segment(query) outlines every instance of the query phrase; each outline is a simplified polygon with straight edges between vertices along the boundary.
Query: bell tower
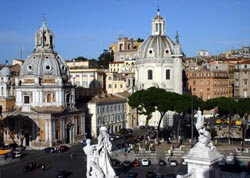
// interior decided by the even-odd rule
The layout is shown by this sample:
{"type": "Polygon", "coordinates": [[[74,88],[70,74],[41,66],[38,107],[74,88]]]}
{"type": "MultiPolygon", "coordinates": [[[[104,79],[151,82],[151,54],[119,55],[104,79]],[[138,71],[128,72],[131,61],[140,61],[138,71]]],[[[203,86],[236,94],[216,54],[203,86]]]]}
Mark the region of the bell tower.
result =
{"type": "Polygon", "coordinates": [[[152,23],[152,34],[153,36],[160,35],[166,35],[165,26],[165,19],[161,16],[160,15],[160,10],[158,7],[157,11],[157,15],[153,18],[152,23]]]}
{"type": "Polygon", "coordinates": [[[42,26],[37,32],[35,38],[35,52],[53,52],[54,46],[54,36],[51,30],[50,31],[46,25],[46,20],[47,19],[43,18],[43,22],[42,26]]]}

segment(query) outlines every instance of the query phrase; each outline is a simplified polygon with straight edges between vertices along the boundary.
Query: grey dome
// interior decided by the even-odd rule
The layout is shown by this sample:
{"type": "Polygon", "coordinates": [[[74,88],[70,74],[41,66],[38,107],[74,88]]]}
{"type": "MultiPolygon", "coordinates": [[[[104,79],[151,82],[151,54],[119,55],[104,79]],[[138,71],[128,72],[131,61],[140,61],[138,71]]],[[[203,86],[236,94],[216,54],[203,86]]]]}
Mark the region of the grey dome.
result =
{"type": "Polygon", "coordinates": [[[143,42],[143,43],[138,50],[138,58],[149,58],[147,57],[161,58],[175,54],[175,49],[174,51],[175,44],[170,38],[164,35],[151,35],[147,40],[143,42]]]}
{"type": "Polygon", "coordinates": [[[10,75],[10,71],[9,67],[6,66],[2,68],[1,73],[3,76],[9,76],[10,75]]]}
{"type": "Polygon", "coordinates": [[[21,68],[20,72],[20,76],[31,75],[37,76],[41,77],[41,78],[45,76],[62,77],[65,82],[68,80],[69,76],[69,72],[67,67],[63,59],[56,53],[46,53],[48,54],[33,53],[24,63],[21,68]]]}
{"type": "Polygon", "coordinates": [[[61,56],[60,56],[53,50],[54,46],[54,35],[51,30],[50,31],[46,25],[46,23],[44,19],[42,27],[40,28],[36,34],[35,39],[35,49],[33,50],[33,54],[27,58],[27,59],[22,66],[20,72],[20,76],[31,75],[42,78],[45,77],[54,78],[58,77],[63,79],[64,82],[67,82],[69,78],[69,72],[66,64],[62,58],[61,56]]]}

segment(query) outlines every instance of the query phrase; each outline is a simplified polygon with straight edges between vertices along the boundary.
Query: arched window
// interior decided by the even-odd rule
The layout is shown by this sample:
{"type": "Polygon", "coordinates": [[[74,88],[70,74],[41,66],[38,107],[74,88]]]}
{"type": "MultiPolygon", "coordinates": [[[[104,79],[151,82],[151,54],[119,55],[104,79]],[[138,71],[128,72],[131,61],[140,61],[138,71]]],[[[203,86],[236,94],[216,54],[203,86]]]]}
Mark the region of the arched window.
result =
{"type": "Polygon", "coordinates": [[[170,69],[167,69],[166,72],[166,80],[169,80],[170,78],[170,69]]]}
{"type": "Polygon", "coordinates": [[[152,70],[148,70],[148,80],[152,80],[153,79],[153,75],[152,70]]]}
{"type": "Polygon", "coordinates": [[[52,99],[51,94],[48,94],[47,97],[47,103],[52,102],[52,99]]]}

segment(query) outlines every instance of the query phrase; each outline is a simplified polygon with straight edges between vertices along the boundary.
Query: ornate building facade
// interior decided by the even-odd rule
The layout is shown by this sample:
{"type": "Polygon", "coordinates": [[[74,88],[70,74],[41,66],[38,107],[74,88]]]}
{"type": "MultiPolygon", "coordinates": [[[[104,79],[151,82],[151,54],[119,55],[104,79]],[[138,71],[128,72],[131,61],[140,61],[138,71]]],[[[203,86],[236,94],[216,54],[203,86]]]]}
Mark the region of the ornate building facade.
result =
{"type": "Polygon", "coordinates": [[[21,68],[19,76],[15,79],[16,95],[15,112],[3,112],[4,122],[4,139],[5,143],[10,143],[15,142],[21,145],[39,149],[50,146],[53,146],[59,143],[70,143],[82,139],[85,135],[85,116],[82,110],[77,109],[75,106],[75,90],[69,79],[69,71],[63,59],[58,53],[54,51],[54,35],[50,29],[46,25],[45,19],[41,28],[37,32],[35,36],[35,47],[32,54],[27,58],[21,68]]]}
{"type": "MultiPolygon", "coordinates": [[[[160,14],[160,10],[158,8],[157,14],[152,21],[152,32],[148,39],[144,41],[138,50],[136,61],[136,69],[135,86],[136,90],[147,89],[151,87],[156,87],[165,89],[166,91],[173,92],[181,94],[183,93],[182,74],[183,67],[182,64],[182,50],[179,41],[178,32],[176,38],[176,42],[174,42],[166,35],[165,20],[160,14]]],[[[160,118],[160,112],[154,112],[151,120],[150,119],[148,124],[152,126],[157,126],[159,122],[160,118]]],[[[172,118],[173,112],[168,112],[164,117],[169,119],[163,119],[161,126],[162,127],[166,125],[172,125],[164,122],[168,120],[172,124],[172,118]]],[[[140,115],[138,120],[140,125],[145,125],[145,115],[140,115]]]]}

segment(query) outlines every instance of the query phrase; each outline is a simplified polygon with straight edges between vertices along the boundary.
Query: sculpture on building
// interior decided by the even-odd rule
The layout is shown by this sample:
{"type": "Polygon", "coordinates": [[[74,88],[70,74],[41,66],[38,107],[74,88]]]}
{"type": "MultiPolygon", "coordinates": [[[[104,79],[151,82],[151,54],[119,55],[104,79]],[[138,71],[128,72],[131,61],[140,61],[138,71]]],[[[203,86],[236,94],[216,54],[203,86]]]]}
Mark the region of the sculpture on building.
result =
{"type": "Polygon", "coordinates": [[[87,172],[86,174],[87,178],[92,178],[96,177],[101,178],[117,178],[117,177],[113,168],[112,167],[111,163],[110,156],[112,145],[109,139],[109,136],[107,132],[107,128],[105,127],[101,127],[99,131],[100,131],[100,133],[98,137],[98,141],[97,145],[91,145],[89,139],[85,140],[87,145],[83,148],[84,153],[87,155],[87,172]]]}

